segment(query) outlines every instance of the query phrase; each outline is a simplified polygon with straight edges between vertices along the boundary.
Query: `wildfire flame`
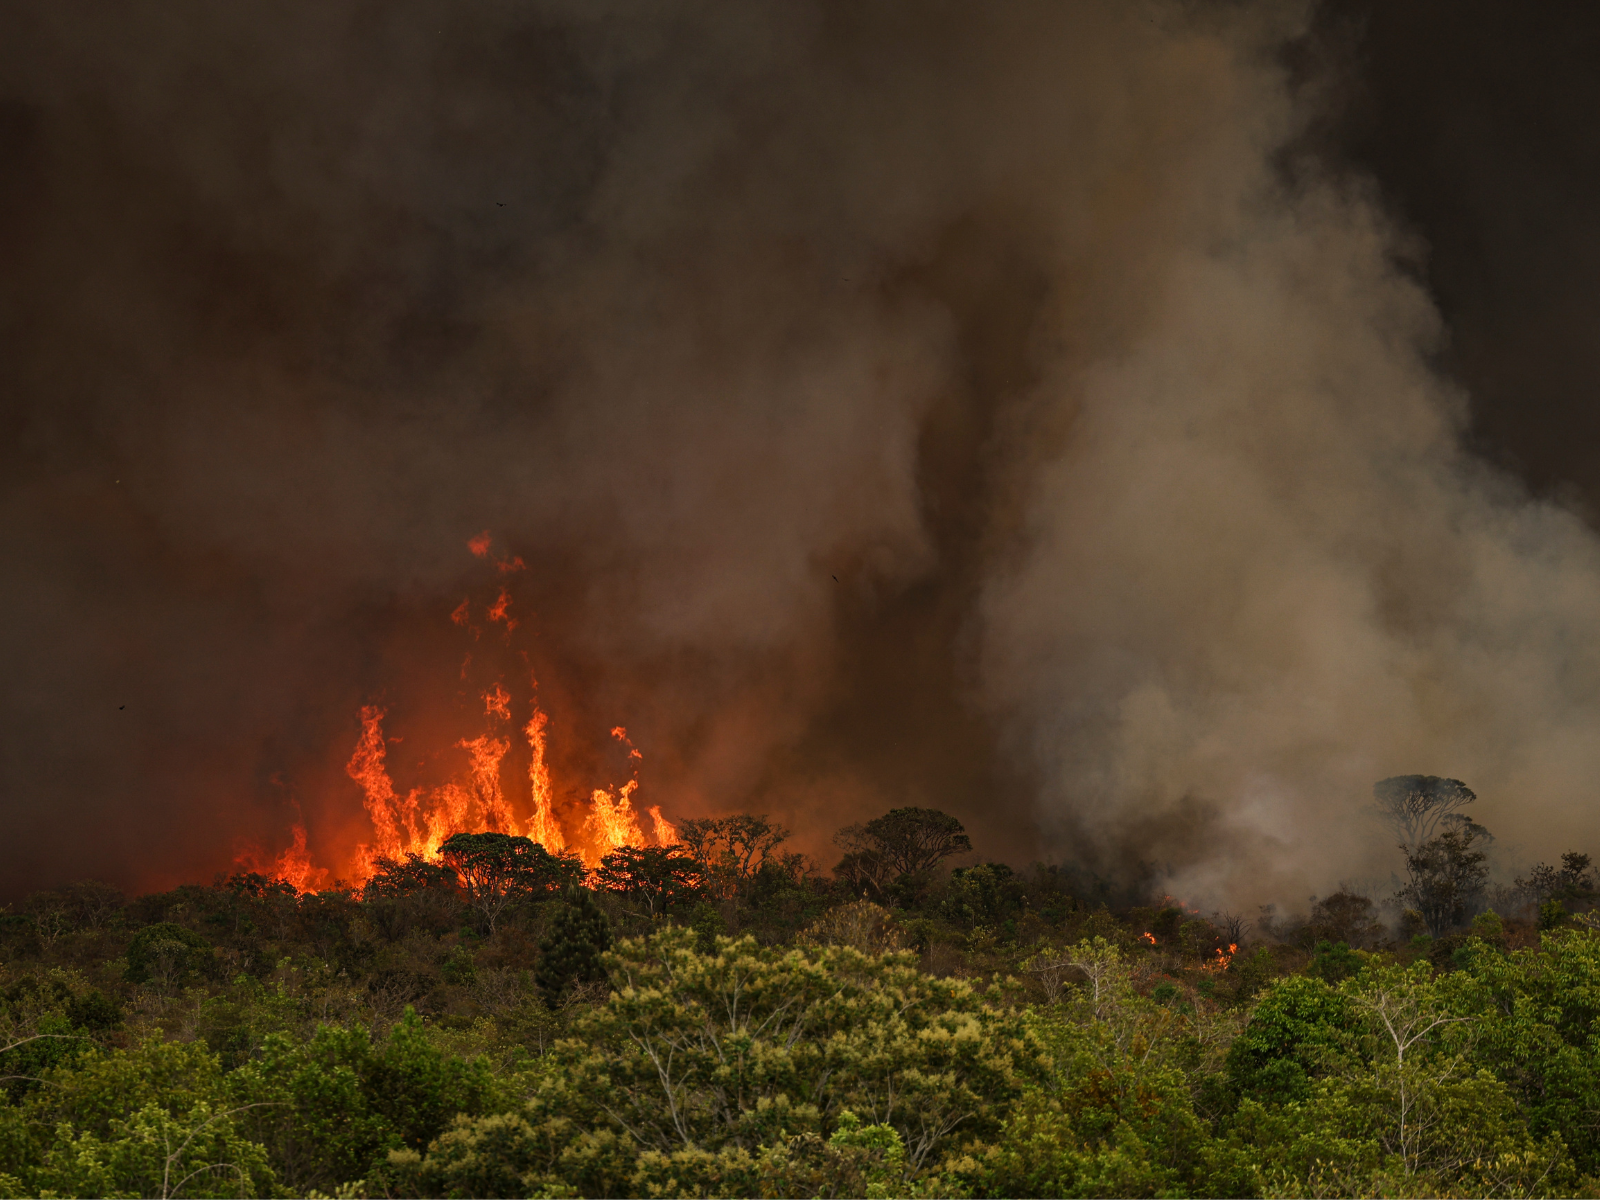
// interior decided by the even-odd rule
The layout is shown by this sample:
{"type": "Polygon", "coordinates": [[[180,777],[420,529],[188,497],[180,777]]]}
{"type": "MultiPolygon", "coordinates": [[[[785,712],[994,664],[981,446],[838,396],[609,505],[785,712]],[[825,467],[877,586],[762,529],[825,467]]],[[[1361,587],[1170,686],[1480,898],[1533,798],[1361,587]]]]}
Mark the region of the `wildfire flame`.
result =
{"type": "MultiPolygon", "coordinates": [[[[553,853],[564,851],[575,841],[586,864],[594,866],[615,847],[647,845],[635,804],[642,755],[621,724],[610,728],[611,735],[627,747],[633,777],[616,789],[594,787],[581,820],[574,812],[564,828],[549,765],[547,741],[550,721],[534,694],[521,702],[497,679],[481,692],[483,731],[456,739],[453,748],[465,752],[465,762],[448,781],[400,792],[389,771],[388,745],[400,739],[384,737],[385,708],[373,703],[360,708],[361,731],[345,771],[359,786],[372,831],[370,840],[356,846],[347,872],[356,885],[372,877],[378,859],[399,859],[412,854],[436,861],[442,844],[455,833],[482,830],[515,834],[521,832],[553,853]],[[527,809],[514,786],[509,793],[503,775],[513,744],[508,730],[515,706],[525,702],[531,710],[522,729],[529,749],[527,809]]],[[[483,609],[489,621],[503,624],[508,639],[519,623],[511,614],[513,599],[507,576],[526,568],[521,558],[491,556],[492,536],[487,530],[466,542],[473,556],[494,561],[501,578],[494,601],[483,609]]],[[[294,824],[291,846],[278,856],[270,870],[299,889],[324,886],[331,871],[313,865],[305,825],[294,824]]],[[[677,830],[656,805],[649,808],[656,845],[677,844],[677,830]]],[[[478,638],[482,630],[473,620],[475,600],[469,595],[450,614],[450,621],[478,638]]],[[[470,653],[462,662],[461,677],[465,682],[474,660],[470,653]]]]}
{"type": "Polygon", "coordinates": [[[1157,938],[1150,932],[1147,931],[1142,934],[1142,939],[1146,941],[1152,946],[1157,945],[1157,938]]]}
{"type": "Polygon", "coordinates": [[[1215,958],[1204,964],[1207,970],[1219,972],[1226,971],[1229,967],[1238,949],[1237,943],[1230,943],[1225,951],[1219,948],[1215,952],[1215,958]]]}
{"type": "Polygon", "coordinates": [[[591,811],[583,827],[590,837],[592,845],[584,855],[586,864],[594,868],[607,853],[621,846],[644,846],[645,838],[631,803],[631,795],[637,787],[637,781],[630,781],[621,787],[616,795],[604,789],[595,789],[591,796],[591,811]]]}
{"type": "Polygon", "coordinates": [[[675,826],[661,815],[660,805],[654,805],[647,810],[653,822],[653,831],[658,845],[667,846],[679,843],[679,837],[675,826]]]}
{"type": "Polygon", "coordinates": [[[502,587],[495,602],[488,610],[487,614],[490,621],[504,622],[508,633],[517,628],[519,621],[509,615],[511,597],[508,589],[502,587]]]}
{"type": "Polygon", "coordinates": [[[551,852],[559,852],[566,848],[566,841],[554,814],[551,779],[546,762],[545,730],[548,722],[547,714],[536,707],[525,729],[531,752],[529,771],[533,809],[525,834],[551,852]]]}

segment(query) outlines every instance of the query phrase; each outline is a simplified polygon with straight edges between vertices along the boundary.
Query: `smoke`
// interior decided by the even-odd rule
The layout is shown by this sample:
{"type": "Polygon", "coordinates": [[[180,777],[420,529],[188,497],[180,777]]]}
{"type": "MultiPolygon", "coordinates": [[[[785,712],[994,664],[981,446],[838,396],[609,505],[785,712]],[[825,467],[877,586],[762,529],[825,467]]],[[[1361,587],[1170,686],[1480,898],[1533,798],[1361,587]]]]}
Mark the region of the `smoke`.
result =
{"type": "Polygon", "coordinates": [[[522,592],[553,741],[591,768],[618,722],[645,754],[641,798],[679,815],[767,811],[821,857],[834,828],[908,802],[956,813],[990,857],[1051,857],[1127,873],[1155,863],[1187,897],[1245,902],[1298,894],[1388,863],[1384,834],[1358,819],[1372,780],[1411,771],[1465,778],[1483,799],[1475,816],[1549,854],[1575,841],[1597,759],[1597,541],[1574,516],[1530,499],[1461,449],[1466,403],[1433,368],[1444,330],[1414,272],[1416,253],[1360,178],[1295,151],[1324,94],[1292,80],[1281,51],[1306,32],[1299,7],[840,5],[358,4],[93,6],[32,4],[0,55],[7,392],[0,506],[5,661],[0,768],[14,888],[87,873],[152,884],[226,867],[240,836],[280,849],[298,812],[316,848],[360,835],[360,797],[343,773],[363,703],[454,687],[446,617],[485,568],[464,547],[483,528],[529,564],[522,592]]]}

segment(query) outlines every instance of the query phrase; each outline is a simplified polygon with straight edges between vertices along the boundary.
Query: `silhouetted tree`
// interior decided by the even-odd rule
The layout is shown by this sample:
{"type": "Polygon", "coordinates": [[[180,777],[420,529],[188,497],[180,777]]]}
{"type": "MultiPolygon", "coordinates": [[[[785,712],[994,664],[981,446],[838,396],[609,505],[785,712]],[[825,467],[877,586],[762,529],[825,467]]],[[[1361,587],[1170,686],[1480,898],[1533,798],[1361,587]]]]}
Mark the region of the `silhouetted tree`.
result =
{"type": "Polygon", "coordinates": [[[706,887],[720,899],[736,895],[758,874],[776,847],[790,837],[790,831],[770,821],[764,816],[737,814],[722,818],[695,818],[682,821],[679,826],[679,836],[683,845],[701,866],[706,887]]]}
{"type": "Polygon", "coordinates": [[[403,861],[381,857],[375,860],[373,874],[364,886],[363,898],[367,900],[406,897],[430,890],[447,890],[453,892],[461,885],[456,870],[447,865],[434,863],[417,854],[409,854],[403,861]]]}
{"type": "Polygon", "coordinates": [[[1382,937],[1383,927],[1376,914],[1375,906],[1369,898],[1342,889],[1314,903],[1305,933],[1308,942],[1324,941],[1347,944],[1356,948],[1368,948],[1382,937]]]}
{"type": "Polygon", "coordinates": [[[701,895],[703,871],[700,865],[688,852],[677,846],[657,847],[634,847],[622,846],[605,855],[595,873],[595,883],[607,891],[643,902],[651,916],[673,905],[697,898],[701,895]]]}
{"type": "Polygon", "coordinates": [[[1484,852],[1475,848],[1476,843],[1491,839],[1484,827],[1461,815],[1453,815],[1444,822],[1444,832],[1414,849],[1405,848],[1408,883],[1397,893],[1397,898],[1420,914],[1430,934],[1437,937],[1464,922],[1483,895],[1488,875],[1484,852]]]}
{"type": "Polygon", "coordinates": [[[847,853],[834,872],[857,887],[883,895],[901,876],[932,871],[944,858],[973,849],[961,823],[955,818],[937,810],[907,807],[895,809],[863,825],[850,825],[835,835],[835,844],[847,853]]]}
{"type": "Polygon", "coordinates": [[[1567,852],[1561,856],[1561,866],[1557,868],[1541,862],[1532,869],[1526,879],[1520,877],[1515,880],[1515,886],[1522,891],[1536,904],[1545,903],[1552,899],[1573,899],[1595,890],[1595,882],[1590,872],[1591,859],[1589,855],[1575,852],[1567,852]]]}
{"type": "Polygon", "coordinates": [[[1459,780],[1423,775],[1403,775],[1382,780],[1372,786],[1376,810],[1393,828],[1406,848],[1416,847],[1432,838],[1445,818],[1476,799],[1475,793],[1459,780]]]}
{"type": "Polygon", "coordinates": [[[549,934],[540,944],[540,958],[535,974],[535,981],[549,1004],[553,1007],[570,984],[596,981],[606,978],[601,956],[612,946],[612,937],[608,921],[586,889],[574,886],[565,893],[565,901],[557,911],[549,934]]]}
{"type": "Polygon", "coordinates": [[[491,934],[507,906],[518,896],[543,896],[582,880],[583,868],[576,858],[569,855],[551,855],[543,846],[525,837],[492,832],[455,834],[440,847],[441,860],[458,875],[466,892],[467,903],[483,917],[491,934]]]}

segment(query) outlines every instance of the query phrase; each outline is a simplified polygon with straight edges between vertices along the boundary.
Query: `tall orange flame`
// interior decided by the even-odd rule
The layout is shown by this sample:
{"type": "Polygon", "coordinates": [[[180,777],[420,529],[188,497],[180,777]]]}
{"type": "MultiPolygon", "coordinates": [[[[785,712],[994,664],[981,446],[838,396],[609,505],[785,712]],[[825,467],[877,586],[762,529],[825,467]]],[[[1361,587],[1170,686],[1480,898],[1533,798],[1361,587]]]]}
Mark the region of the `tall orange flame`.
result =
{"type": "Polygon", "coordinates": [[[658,846],[667,846],[679,843],[679,837],[675,826],[661,815],[660,805],[654,805],[647,810],[653,822],[654,832],[658,846]]]}
{"type": "Polygon", "coordinates": [[[386,748],[381,723],[386,712],[378,706],[364,706],[361,711],[363,730],[361,738],[347,767],[347,774],[362,786],[364,797],[364,804],[372,822],[376,838],[370,854],[364,844],[359,850],[365,860],[375,856],[398,857],[402,849],[398,819],[400,804],[385,766],[386,748]]]}
{"type": "Polygon", "coordinates": [[[507,740],[481,735],[475,739],[463,740],[457,744],[468,751],[471,761],[472,782],[475,796],[482,808],[487,829],[494,832],[507,832],[512,826],[511,814],[502,791],[499,773],[501,761],[511,746],[507,740]]]}
{"type": "Polygon", "coordinates": [[[529,769],[533,808],[526,833],[530,839],[542,845],[550,852],[557,853],[565,849],[566,840],[554,816],[551,779],[546,761],[545,732],[549,717],[536,706],[525,730],[531,753],[529,769]]]}
{"type": "MultiPolygon", "coordinates": [[[[388,770],[387,745],[383,727],[387,709],[375,704],[361,708],[361,732],[345,770],[360,787],[364,806],[373,828],[371,842],[357,845],[348,872],[356,884],[371,877],[380,858],[399,859],[410,853],[436,859],[443,842],[456,833],[480,829],[511,834],[524,828],[528,837],[555,853],[567,849],[570,837],[559,821],[547,750],[548,717],[534,697],[523,731],[530,751],[528,770],[531,811],[524,822],[514,795],[508,795],[501,773],[512,747],[509,729],[515,697],[498,680],[481,693],[484,728],[474,736],[460,736],[454,747],[467,752],[466,768],[446,782],[399,792],[388,770]]],[[[642,752],[629,740],[625,726],[615,725],[609,732],[626,747],[633,777],[615,790],[595,788],[582,827],[572,832],[590,866],[616,847],[646,845],[635,803],[642,752]]],[[[483,609],[489,621],[503,624],[508,640],[520,623],[512,614],[512,576],[526,568],[521,557],[492,555],[493,537],[487,529],[466,543],[473,556],[493,562],[497,569],[496,598],[483,609]]],[[[278,857],[274,870],[298,888],[321,886],[329,872],[312,864],[304,826],[294,825],[292,846],[278,857]]],[[[450,614],[450,620],[477,640],[483,631],[474,618],[478,601],[469,595],[450,614]]],[[[678,831],[656,805],[649,808],[655,844],[664,846],[678,843],[678,831]]],[[[476,660],[470,652],[462,661],[460,676],[464,683],[476,660]]]]}
{"type": "Polygon", "coordinates": [[[296,821],[292,828],[292,844],[280,854],[273,867],[272,876],[286,881],[298,891],[304,892],[318,889],[325,885],[329,874],[326,869],[315,867],[311,862],[307,847],[307,833],[304,825],[296,821]]]}
{"type": "Polygon", "coordinates": [[[621,787],[617,796],[604,789],[594,789],[591,798],[591,811],[585,822],[584,828],[591,841],[591,846],[585,857],[586,866],[596,866],[604,856],[620,846],[642,846],[646,841],[631,803],[631,795],[637,787],[637,781],[630,781],[621,787]]]}

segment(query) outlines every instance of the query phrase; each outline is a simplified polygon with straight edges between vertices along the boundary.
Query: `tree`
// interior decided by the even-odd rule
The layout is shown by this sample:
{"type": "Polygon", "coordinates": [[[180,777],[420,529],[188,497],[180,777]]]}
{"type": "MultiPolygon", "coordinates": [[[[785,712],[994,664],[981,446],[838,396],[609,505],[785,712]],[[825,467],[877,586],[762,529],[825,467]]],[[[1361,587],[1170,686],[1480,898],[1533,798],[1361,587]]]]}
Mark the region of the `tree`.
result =
{"type": "Polygon", "coordinates": [[[692,818],[679,823],[679,838],[702,868],[707,888],[718,898],[728,898],[743,890],[761,870],[776,847],[789,838],[790,831],[763,816],[738,814],[722,818],[692,818]]]}
{"type": "Polygon", "coordinates": [[[1490,836],[1484,827],[1461,815],[1453,815],[1444,822],[1444,832],[1413,850],[1404,846],[1408,882],[1397,894],[1397,898],[1420,914],[1430,934],[1437,937],[1464,922],[1483,895],[1488,876],[1485,853],[1473,847],[1490,836]]]}
{"type": "Polygon", "coordinates": [[[477,833],[456,833],[440,847],[441,860],[459,877],[466,891],[468,904],[484,917],[491,935],[506,907],[518,896],[546,896],[583,878],[582,864],[572,855],[553,855],[526,837],[493,832],[477,833]]]}
{"type": "Polygon", "coordinates": [[[1561,866],[1557,868],[1541,862],[1532,869],[1526,879],[1518,877],[1513,884],[1537,905],[1554,899],[1575,899],[1597,890],[1591,871],[1591,859],[1589,855],[1576,852],[1566,852],[1561,857],[1561,866]]]}
{"type": "Polygon", "coordinates": [[[1381,780],[1373,786],[1375,808],[1397,833],[1405,847],[1415,847],[1431,839],[1445,818],[1476,799],[1475,793],[1459,780],[1423,775],[1403,775],[1381,780]]]}
{"type": "Polygon", "coordinates": [[[471,1142],[493,1144],[471,1158],[515,1162],[514,1194],[536,1194],[555,1185],[586,1195],[752,1194],[750,1183],[713,1190],[698,1180],[806,1136],[823,1138],[868,1123],[893,1127],[908,1170],[918,1170],[967,1138],[996,1131],[1010,1103],[1031,1083],[1043,1082],[1048,1060],[1022,1015],[996,1010],[966,981],[925,976],[909,952],[872,957],[850,947],[762,948],[751,938],[718,940],[714,954],[698,953],[692,931],[670,926],[646,940],[624,941],[608,959],[613,990],[606,1002],[576,1019],[572,1039],[557,1044],[555,1068],[519,1118],[460,1124],[430,1150],[430,1159],[463,1158],[471,1142]],[[670,1169],[675,1184],[640,1176],[670,1169]]]}
{"type": "Polygon", "coordinates": [[[154,984],[164,991],[173,988],[210,964],[213,952],[211,945],[202,936],[174,923],[160,922],[141,929],[134,937],[127,950],[125,978],[130,982],[154,984]]]}
{"type": "Polygon", "coordinates": [[[702,867],[692,856],[678,846],[654,847],[636,847],[622,846],[607,854],[595,872],[595,882],[607,891],[642,901],[652,916],[674,905],[697,899],[702,893],[702,867]]]}
{"type": "Polygon", "coordinates": [[[535,974],[535,980],[549,1005],[553,1006],[572,983],[594,982],[606,978],[602,954],[611,948],[612,938],[609,923],[587,890],[574,886],[568,890],[564,904],[557,910],[550,934],[540,943],[540,958],[535,974]]]}
{"type": "Polygon", "coordinates": [[[402,861],[380,857],[375,860],[374,873],[363,887],[363,899],[368,901],[380,899],[402,898],[433,890],[453,891],[460,887],[460,879],[455,869],[446,864],[429,862],[424,856],[412,853],[402,861]]]}
{"type": "Polygon", "coordinates": [[[835,835],[835,844],[846,852],[835,872],[856,886],[881,894],[903,876],[932,871],[944,858],[972,850],[971,841],[958,819],[936,810],[905,806],[891,811],[863,825],[850,825],[835,835]]]}
{"type": "Polygon", "coordinates": [[[1320,941],[1341,942],[1355,948],[1369,948],[1382,938],[1383,927],[1376,914],[1373,902],[1365,896],[1348,892],[1342,889],[1315,902],[1304,934],[1308,942],[1320,941]]]}
{"type": "Polygon", "coordinates": [[[341,1184],[361,1177],[391,1149],[422,1149],[442,1132],[456,1115],[481,1113],[493,1089],[487,1065],[480,1059],[464,1061],[443,1051],[433,1042],[414,1010],[408,1008],[386,1037],[374,1039],[365,1028],[322,1025],[305,1041],[281,1034],[270,1035],[255,1058],[228,1077],[228,1088],[241,1102],[252,1105],[242,1122],[246,1132],[267,1147],[284,1183],[300,1196],[310,1191],[334,1192],[341,1184]]]}

